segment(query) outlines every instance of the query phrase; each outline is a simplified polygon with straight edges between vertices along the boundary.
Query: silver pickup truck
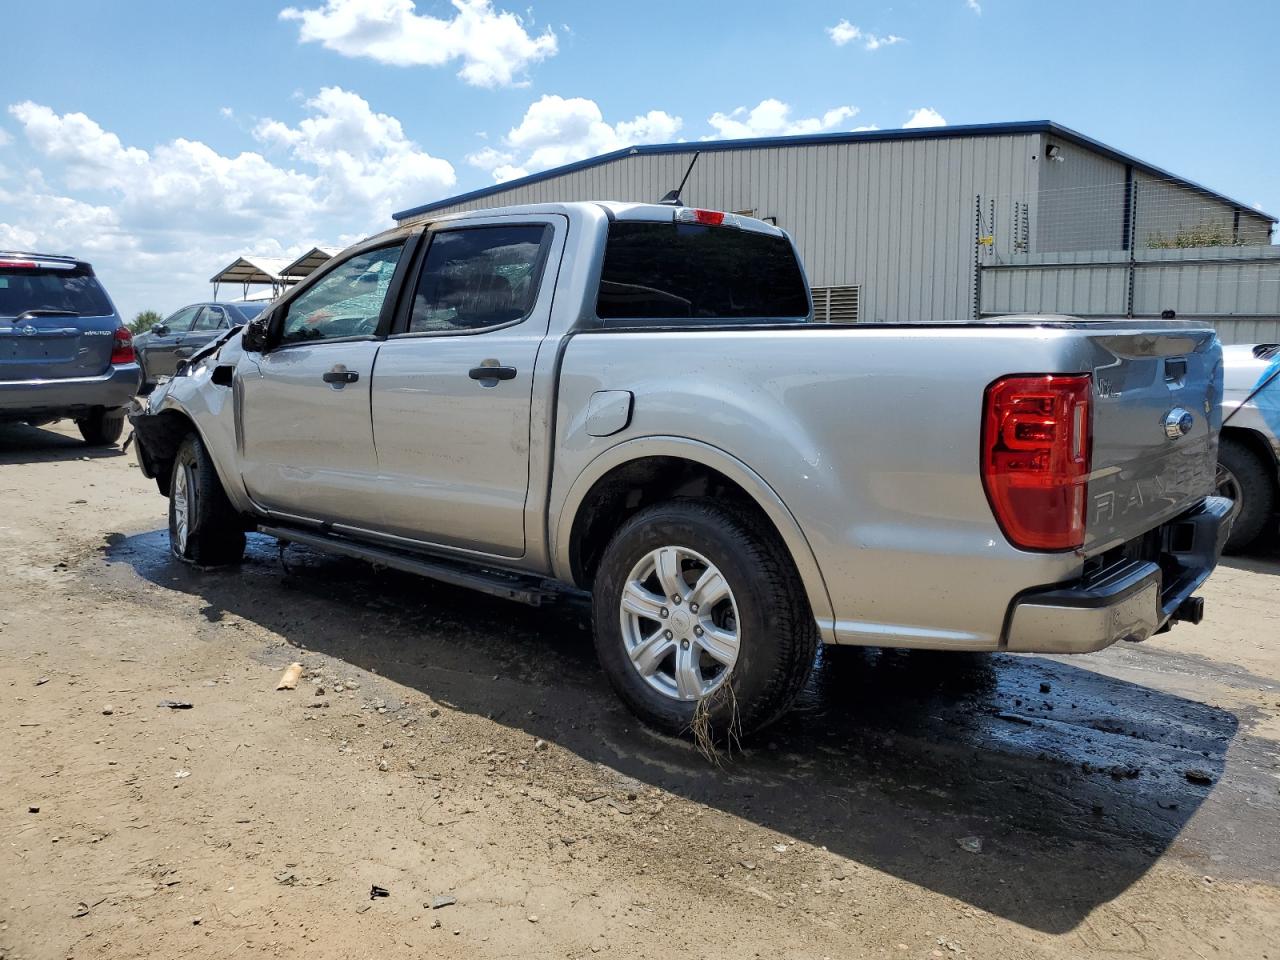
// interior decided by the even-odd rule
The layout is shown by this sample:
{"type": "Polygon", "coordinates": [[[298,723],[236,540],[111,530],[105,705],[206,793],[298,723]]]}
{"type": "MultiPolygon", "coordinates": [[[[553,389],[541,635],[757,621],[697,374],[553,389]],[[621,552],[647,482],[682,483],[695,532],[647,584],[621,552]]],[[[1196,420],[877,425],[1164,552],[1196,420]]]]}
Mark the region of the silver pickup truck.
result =
{"type": "Polygon", "coordinates": [[[623,700],[649,724],[678,733],[699,718],[716,730],[755,730],[781,715],[805,683],[820,643],[975,651],[1084,652],[1149,636],[1203,611],[1194,592],[1214,567],[1229,531],[1231,501],[1213,495],[1222,384],[1221,347],[1212,329],[1192,323],[1023,318],[958,325],[817,325],[798,254],[786,233],[757,219],[676,206],[579,202],[479,211],[405,225],[347,249],[244,328],[211,345],[131,412],[141,469],[168,495],[172,552],[197,566],[238,561],[249,530],[536,604],[554,583],[591,592],[596,646],[604,672],[623,700]]]}

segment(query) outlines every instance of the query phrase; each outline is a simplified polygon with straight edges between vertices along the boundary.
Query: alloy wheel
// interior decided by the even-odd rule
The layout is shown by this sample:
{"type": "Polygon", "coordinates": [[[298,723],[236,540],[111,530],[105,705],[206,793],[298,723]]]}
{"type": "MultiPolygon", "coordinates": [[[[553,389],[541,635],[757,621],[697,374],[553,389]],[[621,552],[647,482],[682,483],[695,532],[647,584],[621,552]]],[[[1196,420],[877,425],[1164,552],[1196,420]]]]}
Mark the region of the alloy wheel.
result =
{"type": "Polygon", "coordinates": [[[624,586],[619,611],[623,640],[631,665],[649,686],[671,699],[695,702],[708,696],[727,681],[739,656],[740,646],[738,609],[731,588],[722,573],[705,556],[682,546],[663,546],[649,552],[634,566],[624,586]]]}

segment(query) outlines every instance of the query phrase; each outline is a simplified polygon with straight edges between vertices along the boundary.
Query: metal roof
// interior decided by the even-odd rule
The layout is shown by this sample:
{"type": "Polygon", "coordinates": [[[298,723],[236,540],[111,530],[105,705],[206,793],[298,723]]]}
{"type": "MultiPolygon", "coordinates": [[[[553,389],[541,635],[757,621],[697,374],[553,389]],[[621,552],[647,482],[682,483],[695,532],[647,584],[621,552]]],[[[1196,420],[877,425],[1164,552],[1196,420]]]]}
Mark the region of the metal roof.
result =
{"type": "Polygon", "coordinates": [[[288,281],[283,275],[284,269],[291,264],[288,258],[276,257],[264,257],[251,255],[238,258],[211,278],[210,283],[221,283],[236,282],[244,284],[277,284],[288,281]]]}
{"type": "Polygon", "coordinates": [[[1052,121],[1039,120],[1001,123],[961,125],[926,128],[900,129],[711,141],[686,142],[632,146],[398,212],[392,218],[399,221],[446,207],[608,163],[628,156],[747,150],[751,149],[868,142],[984,137],[1042,133],[1057,137],[1159,178],[1169,180],[1242,211],[1277,223],[1277,218],[1231,198],[1134,157],[1052,121]]]}
{"type": "Polygon", "coordinates": [[[283,268],[280,272],[281,276],[293,279],[303,279],[338,253],[341,249],[336,247],[330,248],[314,247],[283,268]]]}

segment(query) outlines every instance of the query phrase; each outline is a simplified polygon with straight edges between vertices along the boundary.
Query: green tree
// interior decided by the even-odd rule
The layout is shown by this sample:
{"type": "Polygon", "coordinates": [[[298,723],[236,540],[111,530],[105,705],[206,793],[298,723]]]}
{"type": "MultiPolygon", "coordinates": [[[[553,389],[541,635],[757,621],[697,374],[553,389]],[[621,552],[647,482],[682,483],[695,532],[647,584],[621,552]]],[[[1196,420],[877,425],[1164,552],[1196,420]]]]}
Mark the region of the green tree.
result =
{"type": "Polygon", "coordinates": [[[163,318],[159,312],[152,310],[145,310],[138,313],[133,320],[127,324],[129,330],[136,335],[148,331],[156,324],[160,322],[163,318]]]}

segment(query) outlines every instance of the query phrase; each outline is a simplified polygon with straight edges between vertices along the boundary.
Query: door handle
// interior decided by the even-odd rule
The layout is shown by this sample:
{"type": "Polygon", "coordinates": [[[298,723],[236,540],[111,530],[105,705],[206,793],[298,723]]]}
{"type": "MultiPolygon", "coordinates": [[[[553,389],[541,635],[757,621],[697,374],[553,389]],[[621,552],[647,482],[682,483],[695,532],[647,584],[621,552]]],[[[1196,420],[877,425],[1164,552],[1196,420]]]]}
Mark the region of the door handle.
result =
{"type": "Polygon", "coordinates": [[[481,365],[470,369],[469,377],[474,380],[483,381],[487,380],[498,381],[515,379],[518,370],[513,366],[495,365],[481,365]]]}
{"type": "Polygon", "coordinates": [[[322,374],[322,380],[327,383],[338,385],[357,382],[359,379],[359,373],[355,371],[343,369],[333,369],[322,374]]]}

